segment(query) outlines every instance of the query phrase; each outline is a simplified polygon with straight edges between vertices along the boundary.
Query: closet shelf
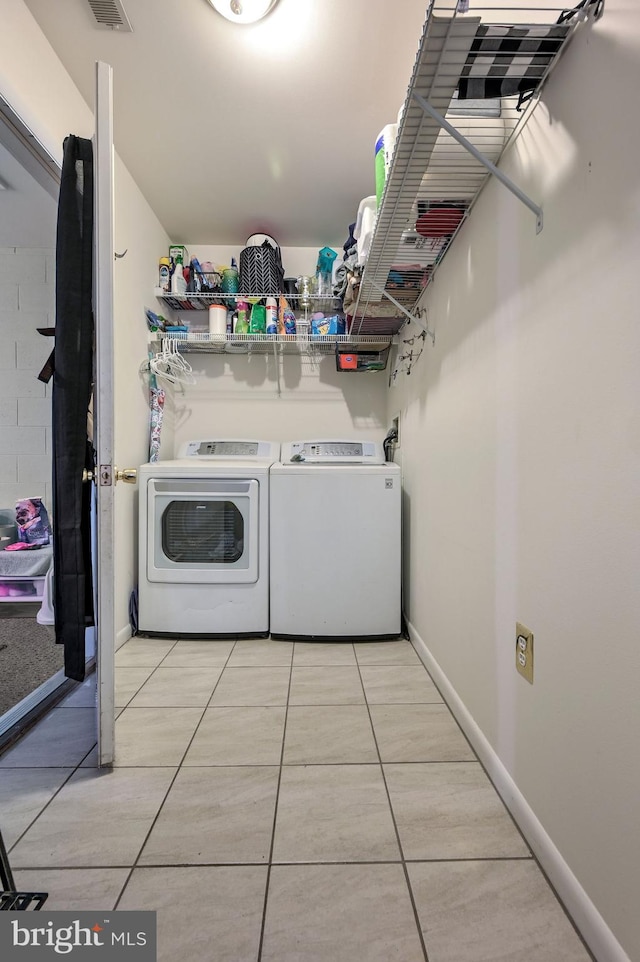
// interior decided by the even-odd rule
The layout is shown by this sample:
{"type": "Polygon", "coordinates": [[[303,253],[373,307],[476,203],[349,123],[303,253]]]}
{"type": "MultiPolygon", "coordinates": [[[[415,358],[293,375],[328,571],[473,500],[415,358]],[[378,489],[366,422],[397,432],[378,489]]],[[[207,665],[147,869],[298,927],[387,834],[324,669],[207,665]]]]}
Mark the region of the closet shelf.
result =
{"type": "MultiPolygon", "coordinates": [[[[550,0],[523,5],[510,0],[491,0],[486,4],[456,0],[431,0],[400,121],[394,151],[361,282],[354,321],[374,315],[389,293],[398,306],[397,316],[407,320],[492,173],[504,182],[508,179],[495,167],[526,121],[539,98],[541,89],[576,27],[586,19],[600,17],[604,0],[583,0],[574,7],[563,8],[550,0]],[[451,134],[427,111],[430,106],[456,130],[451,134]],[[456,138],[455,131],[476,149],[472,152],[456,138]],[[478,153],[493,165],[491,172],[478,157],[478,153]],[[428,102],[425,109],[416,96],[428,102]]],[[[538,231],[542,226],[542,211],[511,182],[505,184],[536,213],[538,231]]]]}
{"type": "Polygon", "coordinates": [[[394,339],[389,336],[376,336],[328,335],[312,336],[307,333],[288,335],[231,334],[225,335],[214,335],[206,333],[167,332],[162,336],[166,339],[174,341],[181,352],[195,353],[236,354],[246,353],[255,354],[302,354],[333,355],[336,351],[336,345],[353,349],[379,351],[389,347],[394,339]]]}
{"type": "MultiPolygon", "coordinates": [[[[154,292],[156,297],[174,311],[206,311],[211,304],[227,303],[240,301],[257,302],[270,297],[277,297],[281,295],[267,293],[259,294],[235,293],[231,294],[219,292],[174,294],[168,293],[157,287],[154,292]]],[[[335,313],[339,312],[340,301],[331,296],[322,296],[313,294],[306,297],[300,294],[292,295],[286,294],[286,298],[294,312],[311,313],[318,311],[335,313]]]]}

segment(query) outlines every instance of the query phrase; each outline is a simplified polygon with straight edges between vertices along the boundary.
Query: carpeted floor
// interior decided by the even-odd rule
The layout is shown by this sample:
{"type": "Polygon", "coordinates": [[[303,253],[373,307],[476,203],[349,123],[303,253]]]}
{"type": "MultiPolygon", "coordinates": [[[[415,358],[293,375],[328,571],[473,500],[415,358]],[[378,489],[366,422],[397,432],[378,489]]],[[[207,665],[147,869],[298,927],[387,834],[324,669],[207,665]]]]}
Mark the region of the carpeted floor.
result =
{"type": "Polygon", "coordinates": [[[5,603],[2,607],[0,621],[0,716],[63,667],[63,647],[55,644],[48,629],[39,625],[34,617],[40,605],[5,603]]]}

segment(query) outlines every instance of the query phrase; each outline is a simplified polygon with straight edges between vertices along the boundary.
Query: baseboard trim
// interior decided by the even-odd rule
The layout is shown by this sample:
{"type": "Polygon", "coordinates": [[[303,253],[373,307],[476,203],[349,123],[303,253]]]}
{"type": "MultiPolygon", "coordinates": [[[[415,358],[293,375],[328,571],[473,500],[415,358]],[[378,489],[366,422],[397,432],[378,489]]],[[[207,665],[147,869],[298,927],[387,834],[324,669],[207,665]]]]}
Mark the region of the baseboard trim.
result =
{"type": "Polygon", "coordinates": [[[115,644],[115,649],[116,651],[121,647],[131,638],[132,634],[131,626],[128,624],[122,628],[116,633],[115,644]]]}
{"type": "Polygon", "coordinates": [[[497,790],[573,920],[587,945],[599,962],[632,962],[615,937],[545,830],[493,748],[469,712],[412,623],[407,621],[411,641],[421,660],[432,676],[442,695],[473,747],[497,790]]]}

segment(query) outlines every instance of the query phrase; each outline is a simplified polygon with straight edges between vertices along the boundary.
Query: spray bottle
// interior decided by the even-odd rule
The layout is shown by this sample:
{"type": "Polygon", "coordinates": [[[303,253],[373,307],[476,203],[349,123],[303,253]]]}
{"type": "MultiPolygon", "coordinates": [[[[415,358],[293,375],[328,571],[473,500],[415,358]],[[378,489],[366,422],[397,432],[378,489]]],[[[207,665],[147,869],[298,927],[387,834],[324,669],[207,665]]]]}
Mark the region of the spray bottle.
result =
{"type": "Polygon", "coordinates": [[[269,335],[277,335],[278,331],[278,311],[276,297],[268,297],[266,300],[266,333],[269,335]]]}
{"type": "Polygon", "coordinates": [[[176,294],[185,294],[187,289],[187,284],[184,278],[183,268],[183,264],[181,256],[177,254],[175,261],[175,266],[173,274],[171,278],[171,293],[176,294]]]}

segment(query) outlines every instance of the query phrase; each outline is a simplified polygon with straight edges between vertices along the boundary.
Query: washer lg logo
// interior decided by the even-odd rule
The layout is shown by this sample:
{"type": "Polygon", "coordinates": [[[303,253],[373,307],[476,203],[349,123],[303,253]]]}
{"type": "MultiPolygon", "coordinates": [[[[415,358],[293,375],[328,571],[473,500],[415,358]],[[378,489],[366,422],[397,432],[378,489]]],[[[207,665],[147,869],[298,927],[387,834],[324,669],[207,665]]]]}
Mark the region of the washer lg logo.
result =
{"type": "Polygon", "coordinates": [[[97,919],[95,913],[40,912],[37,924],[15,919],[0,918],[0,958],[10,960],[18,959],[28,961],[72,954],[74,962],[89,959],[95,959],[96,951],[100,951],[104,960],[114,960],[135,959],[139,962],[156,962],[156,912],[115,912],[108,918],[97,919]]]}

